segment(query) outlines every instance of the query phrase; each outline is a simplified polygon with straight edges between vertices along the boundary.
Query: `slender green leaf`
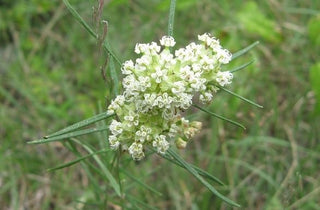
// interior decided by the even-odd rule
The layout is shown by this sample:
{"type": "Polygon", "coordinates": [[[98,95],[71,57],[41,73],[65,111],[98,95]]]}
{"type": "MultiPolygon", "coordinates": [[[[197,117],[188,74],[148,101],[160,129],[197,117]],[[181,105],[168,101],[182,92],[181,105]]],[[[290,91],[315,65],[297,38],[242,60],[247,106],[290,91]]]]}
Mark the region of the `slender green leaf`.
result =
{"type": "Polygon", "coordinates": [[[160,196],[162,196],[162,193],[156,190],[150,186],[146,184],[142,181],[136,178],[129,173],[125,170],[121,168],[120,171],[125,174],[125,175],[129,177],[139,184],[143,187],[160,196]]]}
{"type": "Polygon", "coordinates": [[[259,41],[257,41],[247,47],[243,49],[238,51],[232,55],[232,60],[237,58],[238,57],[239,57],[246,53],[254,47],[259,44],[259,41]]]}
{"type": "Polygon", "coordinates": [[[81,161],[94,155],[106,152],[108,151],[104,149],[105,150],[101,150],[87,155],[81,157],[77,159],[61,165],[57,166],[53,168],[47,169],[48,172],[54,171],[60,169],[71,166],[81,161]]]}
{"type": "Polygon", "coordinates": [[[40,144],[45,143],[62,140],[64,139],[68,139],[68,138],[80,136],[96,132],[98,132],[106,130],[110,127],[106,126],[102,126],[104,127],[91,128],[78,131],[76,131],[69,133],[44,139],[36,140],[28,142],[28,144],[40,144]]]}
{"type": "Polygon", "coordinates": [[[77,21],[89,32],[89,34],[95,38],[98,38],[97,34],[93,31],[90,27],[83,19],[80,15],[71,5],[68,0],[63,0],[63,1],[67,8],[77,21]]]}
{"type": "Polygon", "coordinates": [[[237,97],[242,100],[246,102],[259,108],[263,108],[264,107],[254,102],[239,95],[231,91],[220,86],[218,86],[219,88],[236,97],[237,97]]]}
{"type": "Polygon", "coordinates": [[[168,28],[168,36],[173,36],[174,19],[175,10],[176,6],[176,0],[171,0],[170,3],[169,15],[168,28]]]}
{"type": "Polygon", "coordinates": [[[200,176],[197,172],[191,165],[186,162],[176,153],[171,149],[169,149],[168,152],[175,160],[184,166],[187,171],[188,171],[205,186],[215,195],[231,206],[240,207],[240,205],[231,200],[218,192],[216,189],[200,176]]]}
{"type": "MultiPolygon", "coordinates": [[[[90,35],[97,39],[98,39],[98,36],[90,27],[83,19],[80,15],[71,5],[68,0],[63,0],[64,3],[70,12],[81,25],[88,31],[90,35]]],[[[119,65],[121,65],[121,63],[120,61],[110,49],[110,46],[108,44],[104,44],[103,46],[106,51],[116,60],[119,65]]],[[[106,43],[106,42],[107,41],[103,42],[106,43]]]]}
{"type": "MultiPolygon", "coordinates": [[[[85,160],[80,162],[84,171],[85,171],[88,178],[93,187],[96,200],[99,202],[101,201],[101,196],[100,196],[104,191],[101,187],[96,178],[89,169],[89,166],[93,165],[89,162],[85,162],[85,160]]],[[[70,140],[65,141],[67,142],[63,142],[63,145],[67,148],[74,154],[78,157],[80,158],[82,155],[77,149],[75,146],[75,143],[70,140]]],[[[100,170],[97,174],[101,174],[100,170]]]]}
{"type": "Polygon", "coordinates": [[[242,128],[242,129],[246,130],[246,128],[241,124],[230,119],[226,118],[222,116],[212,112],[199,106],[195,104],[193,104],[193,106],[200,110],[209,114],[220,119],[228,122],[232,124],[242,128]]]}
{"type": "Polygon", "coordinates": [[[235,68],[229,71],[232,73],[236,72],[245,68],[254,62],[254,60],[253,60],[249,62],[235,68]]]}
{"type": "Polygon", "coordinates": [[[107,53],[109,53],[111,56],[112,57],[115,59],[118,64],[119,65],[120,65],[121,67],[122,63],[120,60],[114,53],[111,49],[111,47],[107,39],[106,39],[103,44],[103,46],[107,53]]]}
{"type": "MultiPolygon", "coordinates": [[[[157,208],[155,208],[155,207],[148,204],[134,197],[129,194],[126,195],[126,196],[131,203],[133,202],[131,201],[138,203],[143,206],[145,207],[143,208],[157,210],[157,208]]],[[[136,208],[141,209],[141,207],[135,206],[136,208]]]]}
{"type": "Polygon", "coordinates": [[[113,84],[113,92],[114,96],[117,96],[119,92],[120,86],[118,75],[115,68],[113,57],[110,57],[109,63],[110,73],[113,84]]]}
{"type": "MultiPolygon", "coordinates": [[[[66,140],[65,142],[62,142],[67,148],[79,157],[81,157],[82,154],[78,151],[75,145],[78,142],[74,142],[79,140],[75,138],[71,138],[70,140],[66,140]],[[74,139],[75,141],[73,141],[74,139]]],[[[91,174],[92,178],[93,176],[88,167],[90,167],[94,172],[95,173],[99,175],[103,178],[105,178],[105,177],[102,171],[95,165],[89,161],[88,161],[84,160],[84,161],[80,163],[84,165],[82,166],[85,166],[85,168],[88,168],[88,172],[91,174]],[[84,164],[83,164],[84,162],[85,161],[87,162],[84,164]]],[[[93,152],[94,148],[90,146],[87,142],[83,141],[85,142],[81,142],[81,146],[85,145],[89,147],[93,152]]],[[[94,178],[95,180],[97,179],[95,178],[94,178]]]]}
{"type": "MultiPolygon", "coordinates": [[[[116,180],[109,170],[101,160],[97,154],[93,155],[93,157],[96,162],[99,166],[107,179],[109,180],[111,185],[119,197],[121,197],[121,194],[120,187],[116,180]]],[[[92,149],[88,146],[84,144],[80,141],[77,140],[73,138],[72,141],[73,141],[79,144],[90,153],[94,153],[93,149],[92,149]]]]}
{"type": "MultiPolygon", "coordinates": [[[[205,171],[202,169],[192,164],[188,164],[196,170],[199,174],[200,175],[213,181],[221,185],[225,185],[221,180],[205,171]]],[[[170,156],[166,155],[159,155],[162,157],[166,159],[174,164],[177,164],[175,165],[182,167],[180,168],[185,168],[185,167],[170,156]]]]}
{"type": "Polygon", "coordinates": [[[107,114],[107,112],[103,112],[87,119],[81,121],[65,128],[50,135],[44,137],[45,139],[52,138],[52,137],[60,135],[71,132],[89,125],[110,117],[114,116],[114,114],[107,114]]]}

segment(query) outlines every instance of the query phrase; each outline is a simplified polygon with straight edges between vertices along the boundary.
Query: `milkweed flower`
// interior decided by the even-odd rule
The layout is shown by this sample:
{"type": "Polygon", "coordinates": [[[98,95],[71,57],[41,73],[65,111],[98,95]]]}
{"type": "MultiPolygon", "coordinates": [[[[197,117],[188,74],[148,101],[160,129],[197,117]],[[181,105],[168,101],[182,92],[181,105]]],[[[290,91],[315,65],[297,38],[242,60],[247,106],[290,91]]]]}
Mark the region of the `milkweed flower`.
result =
{"type": "Polygon", "coordinates": [[[219,90],[218,86],[222,86],[229,85],[232,81],[233,77],[232,73],[225,71],[221,71],[221,65],[226,64],[230,61],[232,56],[230,52],[222,47],[217,39],[206,33],[198,36],[200,43],[191,43],[185,47],[178,49],[171,53],[169,48],[174,46],[176,42],[173,37],[165,36],[160,39],[160,46],[154,42],[142,44],[136,44],[134,52],[141,56],[134,61],[130,60],[124,62],[121,69],[122,74],[125,76],[122,82],[123,90],[122,94],[116,97],[108,107],[108,114],[116,113],[117,119],[112,121],[109,128],[112,135],[109,136],[109,144],[112,149],[121,149],[128,152],[134,160],[142,160],[145,156],[144,151],[146,146],[154,147],[157,152],[161,154],[165,154],[171,144],[176,144],[177,148],[185,148],[188,141],[201,129],[202,123],[196,121],[190,122],[181,115],[182,111],[187,109],[191,106],[196,95],[201,103],[207,104],[213,100],[215,93],[219,90]]]}

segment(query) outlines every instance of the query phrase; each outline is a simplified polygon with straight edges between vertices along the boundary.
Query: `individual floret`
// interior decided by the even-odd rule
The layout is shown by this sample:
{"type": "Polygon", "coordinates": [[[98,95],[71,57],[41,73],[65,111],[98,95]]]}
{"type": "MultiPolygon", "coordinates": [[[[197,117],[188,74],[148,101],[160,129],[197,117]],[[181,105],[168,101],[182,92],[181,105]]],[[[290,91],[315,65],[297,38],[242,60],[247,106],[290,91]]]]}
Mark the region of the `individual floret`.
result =
{"type": "Polygon", "coordinates": [[[160,43],[162,46],[169,47],[173,47],[175,44],[176,43],[173,37],[169,36],[164,36],[160,39],[160,43]]]}
{"type": "Polygon", "coordinates": [[[222,85],[222,87],[226,85],[231,84],[233,78],[233,74],[228,71],[224,71],[226,72],[218,72],[217,75],[216,80],[221,87],[222,85]]]}

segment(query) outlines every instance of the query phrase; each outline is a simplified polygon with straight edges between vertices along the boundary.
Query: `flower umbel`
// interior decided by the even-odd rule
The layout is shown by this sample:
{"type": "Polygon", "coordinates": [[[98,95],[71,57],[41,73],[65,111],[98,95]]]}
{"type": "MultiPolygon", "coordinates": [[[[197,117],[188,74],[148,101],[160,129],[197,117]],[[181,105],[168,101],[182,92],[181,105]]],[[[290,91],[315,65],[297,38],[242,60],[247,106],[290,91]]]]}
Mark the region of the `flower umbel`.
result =
{"type": "Polygon", "coordinates": [[[137,44],[134,51],[142,56],[133,61],[129,60],[124,63],[121,70],[125,76],[122,83],[124,90],[122,94],[116,97],[108,107],[108,113],[115,113],[119,121],[113,120],[110,125],[110,130],[112,134],[109,138],[110,148],[127,150],[134,160],[142,160],[145,156],[144,151],[144,147],[149,145],[155,148],[159,154],[163,154],[167,151],[171,143],[175,143],[178,148],[185,148],[188,140],[192,138],[201,128],[201,122],[190,122],[181,116],[181,111],[188,109],[192,104],[193,97],[198,93],[199,99],[202,103],[210,103],[218,89],[218,86],[224,86],[230,84],[233,77],[232,72],[221,72],[221,64],[227,64],[231,59],[231,53],[227,50],[222,48],[218,40],[208,34],[199,35],[200,45],[193,42],[184,48],[180,48],[172,54],[168,48],[175,46],[175,41],[173,37],[167,36],[162,37],[160,41],[161,47],[154,42],[145,44],[137,44]]]}

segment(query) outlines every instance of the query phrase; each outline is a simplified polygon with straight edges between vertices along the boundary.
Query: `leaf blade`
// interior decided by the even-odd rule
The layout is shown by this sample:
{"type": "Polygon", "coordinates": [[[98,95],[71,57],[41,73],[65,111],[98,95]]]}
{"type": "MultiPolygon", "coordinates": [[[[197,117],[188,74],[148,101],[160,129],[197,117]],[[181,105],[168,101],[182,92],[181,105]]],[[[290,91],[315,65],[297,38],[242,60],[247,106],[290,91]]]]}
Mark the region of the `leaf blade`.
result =
{"type": "Polygon", "coordinates": [[[239,123],[230,119],[226,118],[222,116],[212,112],[199,106],[195,104],[193,104],[193,106],[200,110],[209,114],[215,117],[228,122],[241,128],[244,130],[246,130],[246,127],[239,123]]]}
{"type": "Polygon", "coordinates": [[[259,44],[259,41],[257,41],[252,44],[246,47],[245,48],[238,51],[233,54],[231,60],[233,60],[243,55],[253,48],[254,47],[259,44]]]}
{"type": "Polygon", "coordinates": [[[97,132],[103,131],[109,129],[109,126],[103,126],[101,127],[91,128],[78,131],[76,131],[69,133],[52,137],[50,138],[36,140],[27,142],[29,144],[40,144],[57,141],[66,139],[70,138],[84,135],[92,133],[97,132]]]}
{"type": "Polygon", "coordinates": [[[111,56],[112,57],[115,59],[119,66],[120,65],[121,67],[122,63],[119,58],[118,58],[110,48],[111,48],[108,41],[106,40],[108,39],[106,39],[103,44],[103,46],[107,53],[109,53],[111,56]]]}
{"type": "Polygon", "coordinates": [[[77,163],[94,155],[99,154],[105,152],[106,152],[108,151],[104,149],[93,153],[91,153],[81,157],[74,160],[60,165],[52,168],[47,169],[48,173],[49,172],[57,170],[67,167],[71,166],[77,163]]]}
{"type": "Polygon", "coordinates": [[[176,0],[171,0],[170,3],[169,15],[168,24],[168,36],[173,36],[174,19],[175,10],[176,6],[176,0]]]}
{"type": "MultiPolygon", "coordinates": [[[[96,153],[93,157],[96,162],[100,167],[102,171],[105,175],[108,180],[109,180],[111,185],[119,197],[121,197],[121,192],[120,187],[113,175],[111,174],[110,170],[106,167],[96,153]]],[[[71,140],[79,144],[90,153],[94,153],[94,151],[88,146],[77,140],[73,138],[71,140]]]]}
{"type": "Polygon", "coordinates": [[[259,108],[263,108],[263,106],[256,103],[252,101],[237,94],[231,91],[220,86],[218,86],[219,88],[232,95],[246,102],[259,108]]]}
{"type": "Polygon", "coordinates": [[[71,125],[61,130],[51,134],[44,137],[45,139],[60,135],[71,132],[75,130],[79,129],[94,123],[108,118],[113,116],[116,114],[107,114],[107,112],[103,112],[103,113],[98,114],[94,116],[78,122],[71,125]]]}
{"type": "Polygon", "coordinates": [[[122,168],[121,167],[120,171],[130,178],[132,179],[143,187],[156,194],[159,196],[162,196],[162,193],[158,191],[146,184],[140,180],[136,178],[129,173],[127,171],[122,168]]]}
{"type": "MultiPolygon", "coordinates": [[[[225,185],[221,180],[205,171],[202,169],[192,164],[188,164],[191,166],[202,176],[211,180],[223,186],[225,185]]],[[[181,168],[185,168],[185,167],[175,160],[171,158],[167,155],[159,155],[162,157],[166,159],[174,164],[175,164],[181,167],[181,168]]]]}
{"type": "Polygon", "coordinates": [[[72,6],[69,2],[68,0],[63,0],[64,3],[67,8],[77,21],[89,32],[89,34],[95,38],[98,38],[97,34],[93,31],[90,27],[83,19],[80,15],[72,6]]]}
{"type": "Polygon", "coordinates": [[[231,206],[240,207],[240,205],[231,200],[218,192],[216,189],[200,176],[195,169],[194,169],[186,162],[176,153],[171,149],[170,150],[169,148],[168,153],[180,163],[185,166],[185,169],[189,172],[205,186],[215,195],[231,206]]]}
{"type": "Polygon", "coordinates": [[[245,68],[250,65],[255,61],[253,60],[250,61],[246,63],[231,70],[229,71],[232,73],[236,72],[245,68]]]}
{"type": "Polygon", "coordinates": [[[118,95],[120,87],[119,84],[119,80],[118,75],[115,68],[113,57],[110,57],[110,60],[109,65],[111,78],[113,83],[113,88],[112,86],[114,96],[116,97],[118,95]]]}

